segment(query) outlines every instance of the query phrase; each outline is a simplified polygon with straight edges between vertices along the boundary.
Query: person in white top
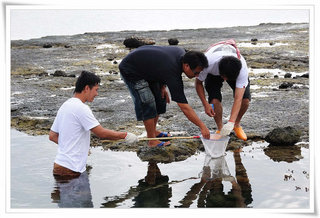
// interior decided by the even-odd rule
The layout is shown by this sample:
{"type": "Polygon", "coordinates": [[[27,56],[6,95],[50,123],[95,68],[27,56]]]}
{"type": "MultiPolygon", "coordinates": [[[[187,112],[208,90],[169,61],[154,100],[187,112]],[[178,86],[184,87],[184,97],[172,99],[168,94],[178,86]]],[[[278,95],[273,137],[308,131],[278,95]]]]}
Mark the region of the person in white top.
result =
{"type": "Polygon", "coordinates": [[[216,133],[220,133],[222,135],[229,135],[233,129],[237,137],[243,140],[247,140],[247,137],[240,124],[241,119],[247,110],[251,99],[250,88],[250,82],[248,76],[248,68],[245,60],[236,45],[235,41],[233,39],[217,43],[211,46],[205,53],[209,63],[209,66],[202,71],[200,73],[196,79],[195,86],[197,93],[205,109],[207,115],[214,118],[218,129],[216,133]],[[223,126],[222,117],[223,111],[221,101],[222,101],[221,88],[225,80],[233,90],[234,100],[229,121],[223,126]],[[205,82],[205,87],[208,94],[208,101],[206,100],[204,91],[203,82],[205,82]]]}
{"type": "Polygon", "coordinates": [[[57,144],[58,144],[58,151],[54,163],[53,172],[54,176],[66,176],[77,177],[86,170],[86,164],[90,143],[90,131],[101,138],[106,138],[112,140],[124,139],[128,143],[134,143],[138,141],[137,135],[127,132],[119,132],[103,128],[94,116],[89,106],[84,103],[87,102],[92,102],[98,93],[100,78],[94,74],[86,71],[83,71],[77,80],[73,97],[64,102],[58,111],[49,133],[49,139],[57,144]]]}

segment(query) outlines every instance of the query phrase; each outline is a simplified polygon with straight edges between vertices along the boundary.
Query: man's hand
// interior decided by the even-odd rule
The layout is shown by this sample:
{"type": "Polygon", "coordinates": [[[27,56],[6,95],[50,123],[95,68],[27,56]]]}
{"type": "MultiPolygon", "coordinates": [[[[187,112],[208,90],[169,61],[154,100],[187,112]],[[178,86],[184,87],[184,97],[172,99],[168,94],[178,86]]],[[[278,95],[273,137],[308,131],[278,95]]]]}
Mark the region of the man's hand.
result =
{"type": "Polygon", "coordinates": [[[215,114],[212,106],[210,105],[212,104],[206,104],[205,107],[205,112],[208,116],[212,117],[216,115],[215,114]]]}
{"type": "Polygon", "coordinates": [[[210,133],[209,129],[205,126],[202,128],[201,129],[201,133],[203,138],[208,139],[210,139],[210,133]]]}
{"type": "Polygon", "coordinates": [[[59,134],[51,130],[50,129],[49,136],[49,140],[53,141],[53,143],[54,141],[57,145],[58,143],[59,134]]]}
{"type": "Polygon", "coordinates": [[[230,134],[234,127],[234,122],[228,121],[228,123],[224,125],[222,129],[221,130],[220,134],[223,136],[228,136],[230,134]]]}
{"type": "Polygon", "coordinates": [[[140,141],[139,140],[138,138],[135,134],[127,132],[127,134],[125,138],[125,141],[130,144],[140,141]]]}
{"type": "Polygon", "coordinates": [[[166,98],[166,102],[169,103],[170,103],[170,98],[168,93],[166,89],[166,87],[164,84],[161,88],[161,96],[162,98],[166,98]]]}

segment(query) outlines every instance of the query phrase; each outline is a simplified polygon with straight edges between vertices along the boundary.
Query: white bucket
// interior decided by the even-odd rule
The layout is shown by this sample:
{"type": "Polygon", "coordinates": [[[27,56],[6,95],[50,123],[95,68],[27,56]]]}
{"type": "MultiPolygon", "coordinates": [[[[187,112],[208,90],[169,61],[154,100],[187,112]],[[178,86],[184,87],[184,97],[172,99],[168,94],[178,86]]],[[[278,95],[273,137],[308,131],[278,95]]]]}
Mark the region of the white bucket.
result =
{"type": "Polygon", "coordinates": [[[205,149],[205,153],[213,158],[217,158],[225,155],[225,151],[228,144],[228,142],[230,138],[229,136],[221,136],[220,134],[216,134],[211,132],[211,137],[209,137],[214,139],[204,139],[201,135],[201,139],[205,149]]]}

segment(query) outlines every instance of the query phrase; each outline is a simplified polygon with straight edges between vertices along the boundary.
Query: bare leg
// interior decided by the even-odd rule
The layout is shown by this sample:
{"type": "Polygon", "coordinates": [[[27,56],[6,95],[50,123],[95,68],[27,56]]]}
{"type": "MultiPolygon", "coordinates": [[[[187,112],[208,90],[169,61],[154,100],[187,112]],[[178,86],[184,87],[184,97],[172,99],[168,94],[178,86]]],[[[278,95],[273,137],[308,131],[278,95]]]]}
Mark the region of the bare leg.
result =
{"type": "MultiPolygon", "coordinates": [[[[159,116],[159,114],[155,119],[154,117],[155,121],[154,122],[155,126],[154,124],[155,135],[157,136],[162,132],[156,129],[158,128],[156,126],[158,122],[159,116]]],[[[168,133],[168,137],[169,137],[172,135],[168,133]]]]}
{"type": "MultiPolygon", "coordinates": [[[[144,122],[144,124],[147,134],[147,137],[150,138],[155,138],[156,136],[155,127],[158,119],[158,115],[156,118],[152,118],[147,120],[142,121],[144,122]]],[[[152,140],[148,142],[148,146],[151,147],[153,147],[162,142],[159,140],[152,140]]],[[[166,142],[165,145],[169,144],[171,142],[166,142]]]]}
{"type": "Polygon", "coordinates": [[[242,100],[242,102],[241,107],[236,120],[235,123],[235,127],[239,127],[240,126],[240,122],[243,116],[247,110],[249,106],[249,99],[246,98],[242,100]]]}
{"type": "Polygon", "coordinates": [[[154,120],[154,128],[155,134],[156,136],[160,134],[160,131],[157,130],[156,126],[158,122],[159,116],[159,115],[155,117],[154,120]]]}
{"type": "Polygon", "coordinates": [[[214,104],[214,109],[215,115],[214,117],[218,130],[221,130],[223,125],[222,120],[222,116],[223,110],[221,102],[217,99],[213,99],[211,102],[211,104],[214,104]]]}

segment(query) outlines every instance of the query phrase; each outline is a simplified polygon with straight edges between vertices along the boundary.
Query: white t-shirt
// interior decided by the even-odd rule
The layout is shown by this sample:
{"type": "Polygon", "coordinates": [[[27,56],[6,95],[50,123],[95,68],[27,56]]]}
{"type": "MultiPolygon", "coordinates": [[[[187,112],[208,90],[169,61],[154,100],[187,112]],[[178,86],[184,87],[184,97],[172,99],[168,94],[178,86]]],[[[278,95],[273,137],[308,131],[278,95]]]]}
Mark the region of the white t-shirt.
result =
{"type": "Polygon", "coordinates": [[[97,121],[88,105],[84,104],[79,98],[75,98],[73,97],[64,102],[58,111],[57,115],[51,128],[51,130],[59,134],[58,141],[58,150],[55,162],[56,163],[73,171],[83,173],[86,169],[86,163],[89,149],[90,145],[90,129],[91,129],[99,125],[99,122],[97,121]]]}
{"type": "MultiPolygon", "coordinates": [[[[232,45],[230,45],[220,44],[213,47],[205,53],[206,58],[207,57],[209,66],[202,71],[199,75],[197,79],[198,79],[203,82],[206,78],[208,74],[211,74],[216,76],[220,76],[219,71],[219,62],[223,56],[232,56],[237,57],[236,50],[232,45]]],[[[236,87],[239,88],[245,88],[248,84],[248,70],[246,62],[242,55],[241,54],[240,60],[242,64],[242,68],[241,69],[238,77],[236,81],[236,87]]]]}

